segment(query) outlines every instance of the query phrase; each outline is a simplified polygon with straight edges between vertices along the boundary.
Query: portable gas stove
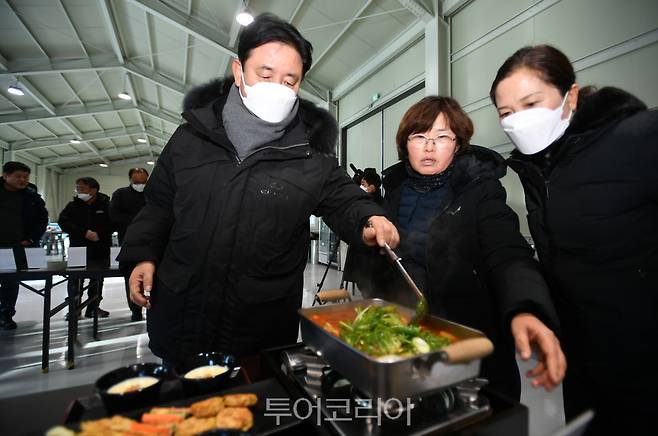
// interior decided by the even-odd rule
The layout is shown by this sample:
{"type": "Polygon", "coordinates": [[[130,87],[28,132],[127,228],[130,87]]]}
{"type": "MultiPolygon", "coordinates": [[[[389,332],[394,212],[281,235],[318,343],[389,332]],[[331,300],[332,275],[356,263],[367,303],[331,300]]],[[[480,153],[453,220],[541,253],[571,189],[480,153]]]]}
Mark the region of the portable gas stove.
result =
{"type": "Polygon", "coordinates": [[[318,432],[341,435],[414,435],[437,434],[526,436],[528,432],[528,413],[525,407],[485,389],[486,380],[474,379],[459,383],[452,387],[414,398],[368,398],[314,352],[302,344],[265,351],[264,357],[275,374],[294,396],[300,398],[295,402],[296,412],[303,418],[307,418],[307,424],[313,423],[318,432]]]}

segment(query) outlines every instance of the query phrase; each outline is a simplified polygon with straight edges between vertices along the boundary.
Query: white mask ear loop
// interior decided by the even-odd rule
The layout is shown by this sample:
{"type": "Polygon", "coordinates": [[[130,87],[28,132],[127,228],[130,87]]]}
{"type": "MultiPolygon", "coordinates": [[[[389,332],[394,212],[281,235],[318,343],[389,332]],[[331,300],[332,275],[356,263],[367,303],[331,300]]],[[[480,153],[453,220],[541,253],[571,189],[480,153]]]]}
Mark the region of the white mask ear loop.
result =
{"type": "Polygon", "coordinates": [[[244,73],[241,62],[240,64],[241,80],[241,81],[243,85],[243,89],[246,95],[247,89],[245,88],[249,87],[246,85],[246,82],[244,77],[244,73]]]}
{"type": "MultiPolygon", "coordinates": [[[[563,111],[564,106],[566,103],[568,99],[571,88],[566,92],[566,93],[560,106],[562,109],[563,111]]],[[[566,119],[566,120],[570,121],[573,114],[573,110],[569,107],[569,113],[566,119]]]]}

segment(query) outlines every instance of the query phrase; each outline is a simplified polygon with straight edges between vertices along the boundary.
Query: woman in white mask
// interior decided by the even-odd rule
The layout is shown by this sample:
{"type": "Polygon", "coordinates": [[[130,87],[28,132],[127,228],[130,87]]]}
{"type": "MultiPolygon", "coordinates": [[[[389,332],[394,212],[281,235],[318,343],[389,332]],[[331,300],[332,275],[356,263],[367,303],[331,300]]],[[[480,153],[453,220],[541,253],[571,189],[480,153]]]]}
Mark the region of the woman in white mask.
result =
{"type": "Polygon", "coordinates": [[[596,90],[591,87],[579,89],[571,63],[563,53],[553,47],[542,45],[520,49],[501,65],[489,93],[498,111],[502,128],[517,148],[507,162],[518,174],[524,187],[529,225],[544,273],[551,288],[561,320],[563,346],[570,366],[564,384],[565,415],[568,421],[587,409],[594,409],[596,416],[590,430],[591,434],[658,434],[658,420],[653,416],[658,408],[658,378],[649,375],[655,372],[658,344],[658,155],[658,111],[649,111],[643,102],[621,89],[609,87],[596,90]]]}

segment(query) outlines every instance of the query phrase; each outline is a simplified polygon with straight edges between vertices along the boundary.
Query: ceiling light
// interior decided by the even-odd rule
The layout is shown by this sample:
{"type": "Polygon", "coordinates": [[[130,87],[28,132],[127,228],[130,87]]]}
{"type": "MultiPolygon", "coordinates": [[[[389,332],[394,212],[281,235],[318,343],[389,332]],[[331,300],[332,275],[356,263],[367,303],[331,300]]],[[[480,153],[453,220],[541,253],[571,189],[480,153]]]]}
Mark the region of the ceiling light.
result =
{"type": "Polygon", "coordinates": [[[123,91],[117,95],[120,99],[130,101],[128,100],[132,100],[132,98],[127,92],[123,91]]]}
{"type": "Polygon", "coordinates": [[[24,92],[19,86],[15,85],[12,85],[7,88],[7,92],[13,95],[19,96],[23,96],[25,95],[24,92]]]}
{"type": "Polygon", "coordinates": [[[79,144],[82,142],[79,140],[75,139],[71,139],[69,142],[72,144],[79,144]]]}
{"type": "Polygon", "coordinates": [[[100,163],[99,166],[105,168],[109,167],[108,166],[108,164],[104,163],[100,163]]]}
{"type": "Polygon", "coordinates": [[[154,161],[147,161],[146,164],[150,165],[154,165],[154,161]]]}
{"type": "Polygon", "coordinates": [[[146,143],[147,141],[147,140],[143,138],[139,138],[136,140],[140,143],[146,143]]]}
{"type": "Polygon", "coordinates": [[[236,16],[236,20],[239,24],[243,26],[247,26],[253,22],[254,21],[254,17],[249,12],[245,11],[243,11],[236,16]]]}

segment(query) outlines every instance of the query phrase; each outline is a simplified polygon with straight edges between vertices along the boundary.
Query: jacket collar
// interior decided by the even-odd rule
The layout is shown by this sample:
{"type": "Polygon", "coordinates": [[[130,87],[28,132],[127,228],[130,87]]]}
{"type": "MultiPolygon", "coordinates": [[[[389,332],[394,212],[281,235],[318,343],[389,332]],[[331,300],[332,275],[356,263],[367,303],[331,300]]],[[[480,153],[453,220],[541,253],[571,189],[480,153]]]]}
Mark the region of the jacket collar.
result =
{"type": "MultiPolygon", "coordinates": [[[[221,144],[230,144],[223,127],[221,115],[231,86],[235,86],[232,76],[222,79],[217,79],[193,89],[185,96],[183,104],[183,116],[193,128],[203,135],[208,136],[221,144]]],[[[299,98],[299,109],[297,119],[291,123],[289,132],[293,137],[286,133],[287,142],[299,142],[302,134],[313,150],[328,155],[335,155],[335,146],[338,134],[338,129],[336,121],[328,111],[317,107],[308,100],[299,98]]]]}
{"type": "MultiPolygon", "coordinates": [[[[471,145],[471,150],[465,153],[459,154],[455,157],[454,162],[451,179],[451,186],[454,192],[459,193],[470,183],[476,180],[483,179],[501,179],[506,173],[506,165],[504,159],[496,152],[490,149],[475,145],[471,145]]],[[[407,177],[404,162],[398,162],[398,163],[386,169],[382,172],[384,189],[388,192],[395,189],[401,185],[407,177]]]]}

